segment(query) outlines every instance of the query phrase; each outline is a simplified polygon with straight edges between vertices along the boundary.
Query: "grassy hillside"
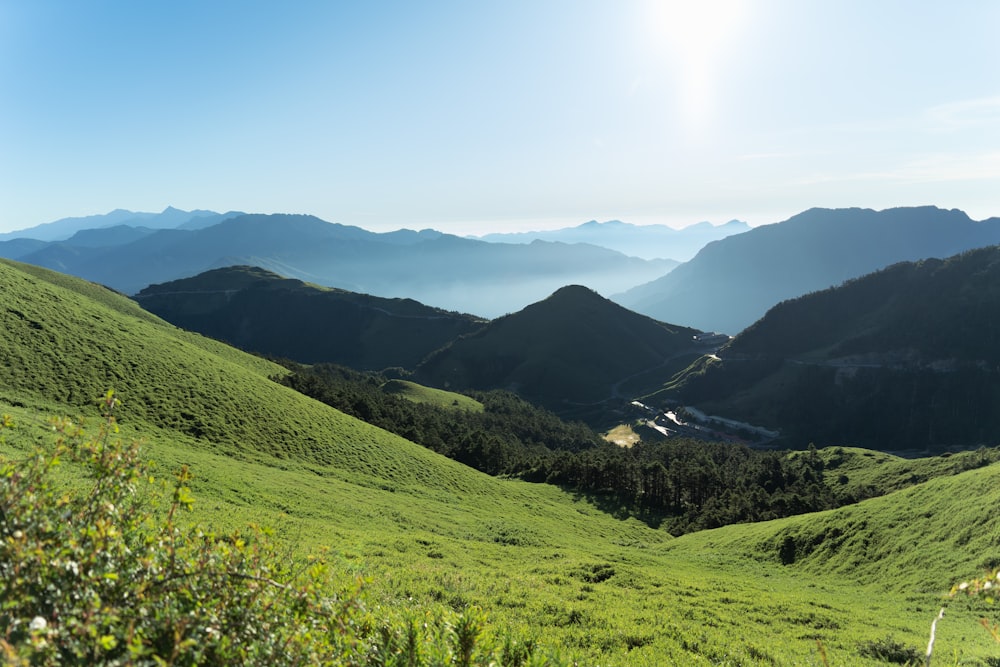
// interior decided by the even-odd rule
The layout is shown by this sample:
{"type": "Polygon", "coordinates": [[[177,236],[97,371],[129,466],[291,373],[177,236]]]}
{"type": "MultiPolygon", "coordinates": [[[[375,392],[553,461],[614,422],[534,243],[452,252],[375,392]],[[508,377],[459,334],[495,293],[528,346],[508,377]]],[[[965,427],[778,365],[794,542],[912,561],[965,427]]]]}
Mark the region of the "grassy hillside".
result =
{"type": "Polygon", "coordinates": [[[722,550],[738,558],[750,558],[760,562],[783,562],[789,570],[804,576],[821,578],[831,575],[884,591],[898,591],[919,599],[919,593],[940,591],[942,581],[952,584],[1000,565],[1000,466],[995,465],[929,481],[901,491],[836,510],[758,524],[725,528],[686,535],[672,542],[668,549],[691,554],[704,550],[722,550]]]}
{"type": "MultiPolygon", "coordinates": [[[[895,641],[913,647],[925,645],[928,626],[948,588],[957,580],[978,574],[997,548],[995,522],[999,468],[991,466],[825,514],[730,528],[672,539],[633,520],[616,519],[586,499],[549,486],[493,479],[305,398],[267,379],[283,369],[165,324],[104,288],[6,262],[0,268],[4,299],[0,375],[0,411],[11,414],[16,425],[0,448],[4,457],[22,457],[36,442],[49,438],[44,419],[47,414],[96,414],[93,402],[112,383],[122,398],[122,438],[140,438],[163,474],[184,462],[194,471],[195,520],[228,526],[254,521],[275,528],[291,558],[324,545],[333,548],[335,566],[345,579],[359,574],[369,579],[367,611],[373,631],[387,618],[409,613],[421,623],[447,610],[479,605],[488,617],[487,635],[505,632],[560,650],[587,665],[821,665],[820,641],[831,665],[881,665],[872,648],[895,641]],[[780,548],[789,534],[796,545],[794,562],[783,565],[780,548]],[[834,529],[846,536],[835,549],[834,529]]],[[[938,638],[940,656],[960,655],[963,665],[999,653],[976,622],[979,612],[953,606],[938,638]]]]}
{"type": "Polygon", "coordinates": [[[384,392],[402,397],[415,403],[432,405],[447,408],[455,408],[479,412],[483,411],[483,404],[476,400],[466,395],[428,387],[410,381],[394,379],[387,382],[381,387],[384,392]]]}
{"type": "MultiPolygon", "coordinates": [[[[29,274],[5,262],[0,267],[5,298],[4,323],[0,336],[5,364],[0,369],[0,394],[9,403],[24,403],[32,398],[83,409],[107,388],[114,388],[128,403],[122,421],[174,431],[195,438],[199,446],[242,460],[293,460],[314,465],[349,467],[379,479],[414,484],[431,455],[421,448],[305,399],[292,391],[267,380],[267,375],[284,373],[283,369],[196,335],[185,333],[148,315],[121,317],[122,311],[140,310],[112,292],[41,270],[29,274]],[[103,302],[87,297],[94,289],[103,302]]],[[[442,480],[465,471],[456,466],[440,472],[442,480]]]]}

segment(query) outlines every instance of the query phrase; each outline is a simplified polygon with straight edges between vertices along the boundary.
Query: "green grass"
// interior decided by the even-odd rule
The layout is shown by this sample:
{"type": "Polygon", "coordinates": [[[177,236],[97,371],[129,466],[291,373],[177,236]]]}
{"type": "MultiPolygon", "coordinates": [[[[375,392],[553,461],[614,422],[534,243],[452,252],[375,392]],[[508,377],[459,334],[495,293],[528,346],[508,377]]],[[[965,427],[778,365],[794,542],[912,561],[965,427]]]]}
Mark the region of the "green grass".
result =
{"type": "MultiPolygon", "coordinates": [[[[478,605],[486,612],[491,632],[507,631],[577,657],[583,665],[822,665],[818,640],[833,666],[884,664],[861,654],[862,643],[893,639],[922,649],[932,620],[952,584],[1000,563],[1000,467],[993,465],[942,478],[840,510],[760,524],[735,526],[672,538],[637,521],[614,519],[586,498],[550,486],[490,478],[281,387],[267,379],[282,369],[132,310],[132,303],[100,287],[7,262],[0,264],[4,325],[0,330],[0,411],[12,414],[17,426],[0,447],[3,456],[19,457],[46,437],[45,416],[86,414],[97,427],[95,400],[110,386],[122,397],[121,438],[138,438],[163,478],[183,463],[194,473],[195,521],[229,528],[253,522],[272,527],[293,556],[328,546],[343,577],[366,576],[370,614],[386,617],[410,609],[419,614],[478,605]],[[795,559],[781,558],[786,537],[795,544],[795,559]]],[[[982,611],[953,602],[939,628],[937,664],[978,664],[972,658],[1000,655],[976,620],[982,611]]],[[[855,453],[839,465],[861,484],[864,474],[901,476],[902,464],[887,458],[870,467],[855,453]]]]}
{"type": "MultiPolygon", "coordinates": [[[[828,447],[817,450],[825,465],[825,473],[837,491],[857,497],[868,497],[888,492],[907,488],[934,478],[954,475],[964,471],[983,467],[1000,459],[1000,449],[995,447],[922,458],[908,458],[883,452],[851,447],[828,447]]],[[[806,452],[790,452],[790,456],[807,456],[806,452]]]]}
{"type": "Polygon", "coordinates": [[[936,479],[884,496],[834,510],[729,530],[707,531],[687,536],[677,544],[721,547],[733,554],[765,561],[778,559],[786,538],[791,537],[796,547],[793,560],[794,568],[810,575],[835,575],[844,580],[912,594],[940,591],[942,582],[948,587],[959,579],[974,576],[1000,563],[1000,467],[995,463],[985,468],[936,479]]]}
{"type": "MultiPolygon", "coordinates": [[[[821,515],[708,531],[674,539],[635,522],[613,520],[585,501],[548,486],[484,479],[491,488],[469,493],[372,485],[346,472],[321,474],[305,465],[270,466],[237,460],[199,449],[167,432],[146,439],[145,450],[164,474],[184,461],[194,469],[195,515],[191,518],[216,525],[237,527],[252,522],[275,527],[279,538],[300,554],[331,546],[343,577],[365,576],[372,613],[385,616],[407,607],[422,610],[482,606],[495,633],[504,630],[574,654],[585,664],[624,665],[821,665],[816,640],[821,641],[833,665],[877,665],[859,655],[859,644],[891,637],[915,647],[924,646],[928,627],[949,585],[979,572],[990,552],[992,526],[984,526],[980,537],[963,544],[961,534],[947,540],[955,505],[971,507],[963,522],[979,526],[982,516],[969,501],[989,490],[984,509],[994,508],[1000,472],[995,466],[943,481],[955,484],[928,494],[935,521],[909,509],[915,504],[904,492],[821,515]],[[785,534],[809,541],[836,529],[854,532],[837,550],[828,545],[786,567],[777,553],[785,534]],[[871,553],[863,545],[877,536],[886,542],[884,553],[871,553]],[[925,551],[910,544],[936,545],[925,551]]],[[[974,610],[950,611],[939,638],[939,654],[990,655],[993,650],[974,610]]],[[[11,408],[21,430],[37,418],[31,409],[11,408]]]]}
{"type": "Polygon", "coordinates": [[[453,408],[478,412],[482,412],[484,408],[482,403],[466,395],[433,388],[418,384],[410,381],[394,379],[387,382],[381,388],[386,393],[396,395],[416,403],[427,404],[445,408],[453,408]]]}

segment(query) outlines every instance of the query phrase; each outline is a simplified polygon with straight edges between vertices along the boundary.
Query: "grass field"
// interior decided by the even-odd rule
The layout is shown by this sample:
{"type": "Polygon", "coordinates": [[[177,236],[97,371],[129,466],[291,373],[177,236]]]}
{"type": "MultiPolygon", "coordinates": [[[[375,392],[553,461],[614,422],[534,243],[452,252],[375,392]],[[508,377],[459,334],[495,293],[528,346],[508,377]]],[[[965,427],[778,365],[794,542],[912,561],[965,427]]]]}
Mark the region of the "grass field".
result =
{"type": "MultiPolygon", "coordinates": [[[[190,520],[227,528],[253,523],[272,527],[293,558],[330,546],[342,577],[364,576],[370,613],[384,616],[481,606],[491,633],[506,632],[557,649],[587,665],[882,665],[877,649],[899,645],[922,653],[931,621],[944,603],[949,609],[939,626],[935,665],[990,665],[1000,652],[977,619],[994,611],[944,597],[952,585],[1000,563],[1000,466],[987,465],[834,511],[759,524],[735,526],[673,538],[632,519],[615,519],[586,498],[549,486],[491,478],[303,397],[267,379],[282,369],[172,327],[139,311],[122,297],[79,281],[5,262],[0,265],[4,301],[0,374],[0,410],[13,416],[16,426],[1,446],[4,457],[18,458],[51,436],[44,421],[50,415],[85,415],[96,424],[95,400],[111,385],[122,398],[120,438],[138,439],[164,476],[184,463],[191,467],[196,501],[190,520]]],[[[893,475],[891,458],[869,469],[860,455],[844,465],[848,476],[862,480],[867,469],[893,475]]],[[[86,482],[67,469],[67,480],[74,485],[86,482]]]]}
{"type": "MultiPolygon", "coordinates": [[[[479,488],[394,487],[363,475],[312,466],[234,461],[167,433],[146,439],[144,449],[164,473],[184,462],[194,470],[195,511],[190,520],[231,529],[251,522],[275,528],[278,537],[300,556],[330,546],[343,577],[364,576],[372,612],[388,617],[407,608],[430,614],[441,608],[459,610],[473,604],[485,610],[491,628],[555,647],[586,664],[621,665],[822,665],[818,640],[832,665],[888,664],[861,655],[863,645],[893,640],[916,650],[924,646],[930,622],[943,603],[951,607],[938,637],[939,664],[951,664],[956,654],[964,665],[998,652],[976,620],[982,612],[943,598],[951,585],[994,564],[989,554],[996,553],[996,526],[982,520],[997,505],[1000,471],[993,466],[824,514],[697,533],[674,539],[634,521],[616,521],[585,501],[548,486],[482,478],[479,488]],[[781,545],[790,534],[797,544],[818,545],[788,565],[781,564],[781,545]],[[963,520],[972,530],[954,531],[956,506],[966,508],[963,520]]],[[[39,418],[36,410],[8,406],[20,428],[32,431],[39,418]]],[[[3,453],[18,456],[19,444],[10,442],[3,453]]]]}
{"type": "Polygon", "coordinates": [[[453,408],[479,412],[484,410],[482,403],[466,395],[433,388],[418,384],[410,381],[394,379],[387,382],[382,386],[382,390],[387,393],[396,395],[416,403],[428,404],[445,408],[453,408]]]}

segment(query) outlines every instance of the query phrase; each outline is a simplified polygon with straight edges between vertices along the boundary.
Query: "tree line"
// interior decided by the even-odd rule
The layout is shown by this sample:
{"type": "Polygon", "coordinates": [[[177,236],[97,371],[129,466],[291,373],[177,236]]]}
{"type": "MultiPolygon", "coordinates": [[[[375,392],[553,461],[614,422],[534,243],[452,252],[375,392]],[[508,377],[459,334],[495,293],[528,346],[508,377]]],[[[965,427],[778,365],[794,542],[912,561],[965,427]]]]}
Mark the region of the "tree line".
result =
{"type": "Polygon", "coordinates": [[[609,443],[585,423],[566,423],[554,414],[530,404],[508,391],[468,392],[485,407],[481,412],[414,402],[381,390],[388,378],[378,373],[364,373],[332,364],[305,366],[283,361],[293,372],[278,381],[352,416],[385,429],[488,474],[557,485],[584,495],[607,511],[620,515],[631,515],[676,534],[734,523],[765,520],[831,508],[858,500],[825,481],[823,460],[813,449],[802,456],[789,456],[786,452],[754,450],[742,445],[685,439],[641,442],[628,449],[609,443]]]}

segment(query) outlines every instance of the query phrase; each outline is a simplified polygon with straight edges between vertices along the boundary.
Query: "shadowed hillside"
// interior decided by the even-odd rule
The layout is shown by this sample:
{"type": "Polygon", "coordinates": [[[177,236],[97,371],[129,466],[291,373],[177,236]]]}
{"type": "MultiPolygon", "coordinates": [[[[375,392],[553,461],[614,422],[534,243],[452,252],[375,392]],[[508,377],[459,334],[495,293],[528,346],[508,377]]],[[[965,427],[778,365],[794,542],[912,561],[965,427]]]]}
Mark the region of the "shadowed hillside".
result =
{"type": "Polygon", "coordinates": [[[599,403],[608,399],[621,398],[620,385],[638,376],[657,375],[661,378],[690,361],[698,353],[693,338],[697,330],[664,323],[627,311],[585,287],[568,286],[519,312],[493,321],[479,332],[460,339],[433,355],[418,368],[416,378],[425,383],[455,389],[508,388],[557,412],[572,411],[576,405],[599,403]]]}
{"type": "Polygon", "coordinates": [[[808,442],[865,446],[872,449],[932,451],[996,444],[1000,417],[995,409],[1000,393],[1000,248],[991,247],[973,250],[948,259],[898,264],[843,285],[779,304],[720,351],[718,359],[706,358],[691,368],[659,396],[676,396],[720,413],[780,428],[792,446],[805,446],[808,442]]]}
{"type": "Polygon", "coordinates": [[[133,297],[143,307],[180,327],[222,340],[248,351],[286,358],[305,363],[331,362],[362,369],[413,368],[428,354],[459,336],[479,329],[486,322],[474,317],[428,307],[409,299],[386,299],[308,284],[254,267],[231,267],[207,272],[194,277],[151,286],[133,297]]]}

